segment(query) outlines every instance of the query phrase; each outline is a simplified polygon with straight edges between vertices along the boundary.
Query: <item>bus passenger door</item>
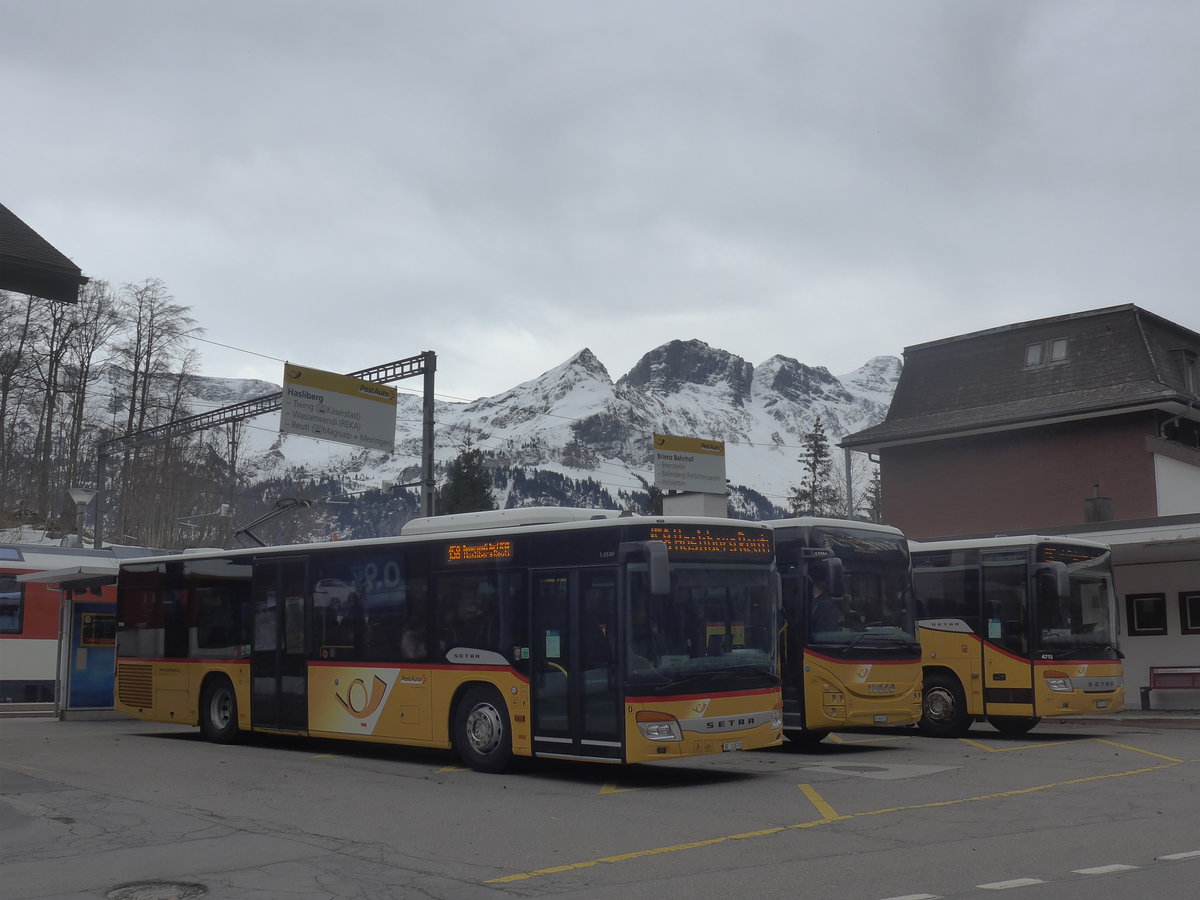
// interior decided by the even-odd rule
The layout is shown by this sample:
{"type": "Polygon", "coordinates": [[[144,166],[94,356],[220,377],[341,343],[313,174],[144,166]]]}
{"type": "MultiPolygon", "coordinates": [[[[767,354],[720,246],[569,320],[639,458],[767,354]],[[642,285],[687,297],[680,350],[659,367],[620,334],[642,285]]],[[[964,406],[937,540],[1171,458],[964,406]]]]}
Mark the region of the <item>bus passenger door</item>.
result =
{"type": "Polygon", "coordinates": [[[1030,717],[1035,715],[1032,682],[1032,662],[1030,658],[1030,614],[1026,554],[1022,550],[985,553],[981,556],[983,579],[982,601],[983,605],[982,626],[984,630],[983,651],[985,716],[1030,717]]]}
{"type": "Polygon", "coordinates": [[[254,728],[294,731],[307,731],[307,655],[306,646],[307,564],[303,557],[255,563],[253,579],[254,640],[251,658],[251,721],[254,728]]]}
{"type": "Polygon", "coordinates": [[[617,599],[617,569],[595,569],[583,571],[556,570],[533,573],[532,645],[531,650],[533,745],[536,755],[619,761],[623,759],[616,617],[617,599]]]}

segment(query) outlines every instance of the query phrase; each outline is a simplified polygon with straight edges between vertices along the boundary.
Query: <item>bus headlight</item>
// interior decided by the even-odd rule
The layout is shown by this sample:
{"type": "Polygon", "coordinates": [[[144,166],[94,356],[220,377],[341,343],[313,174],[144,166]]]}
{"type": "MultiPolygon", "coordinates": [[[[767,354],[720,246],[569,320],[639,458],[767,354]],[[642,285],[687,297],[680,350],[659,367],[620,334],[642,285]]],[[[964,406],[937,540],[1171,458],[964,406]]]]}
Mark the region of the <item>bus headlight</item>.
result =
{"type": "Polygon", "coordinates": [[[651,741],[682,741],[682,735],[678,722],[675,717],[665,713],[653,711],[639,711],[636,715],[635,719],[642,736],[651,741]]]}
{"type": "Polygon", "coordinates": [[[1050,690],[1057,692],[1072,692],[1073,688],[1070,678],[1064,677],[1047,677],[1045,681],[1050,690]]]}

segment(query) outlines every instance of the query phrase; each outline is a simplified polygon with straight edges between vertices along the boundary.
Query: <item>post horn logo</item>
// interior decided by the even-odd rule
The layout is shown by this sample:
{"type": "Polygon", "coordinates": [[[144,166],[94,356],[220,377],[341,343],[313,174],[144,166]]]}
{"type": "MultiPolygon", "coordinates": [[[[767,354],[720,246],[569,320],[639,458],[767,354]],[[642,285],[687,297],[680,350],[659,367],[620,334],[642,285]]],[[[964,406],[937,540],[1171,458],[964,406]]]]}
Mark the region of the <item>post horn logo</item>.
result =
{"type": "Polygon", "coordinates": [[[345,697],[339,692],[335,690],[335,697],[345,710],[352,716],[358,719],[367,719],[378,710],[382,702],[387,689],[387,683],[377,675],[373,677],[371,689],[369,694],[364,679],[360,678],[351,681],[345,688],[345,697]]]}

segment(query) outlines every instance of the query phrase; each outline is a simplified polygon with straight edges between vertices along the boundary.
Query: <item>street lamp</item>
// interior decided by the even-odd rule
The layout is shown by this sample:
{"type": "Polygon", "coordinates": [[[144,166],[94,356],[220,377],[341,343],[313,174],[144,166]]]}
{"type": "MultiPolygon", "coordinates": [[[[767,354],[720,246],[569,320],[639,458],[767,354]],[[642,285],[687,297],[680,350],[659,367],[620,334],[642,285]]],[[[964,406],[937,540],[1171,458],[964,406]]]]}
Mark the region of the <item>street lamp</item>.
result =
{"type": "Polygon", "coordinates": [[[70,498],[76,503],[76,530],[78,541],[77,546],[81,548],[84,546],[83,539],[83,531],[85,512],[87,507],[97,495],[97,490],[82,488],[72,488],[68,491],[70,498]]]}

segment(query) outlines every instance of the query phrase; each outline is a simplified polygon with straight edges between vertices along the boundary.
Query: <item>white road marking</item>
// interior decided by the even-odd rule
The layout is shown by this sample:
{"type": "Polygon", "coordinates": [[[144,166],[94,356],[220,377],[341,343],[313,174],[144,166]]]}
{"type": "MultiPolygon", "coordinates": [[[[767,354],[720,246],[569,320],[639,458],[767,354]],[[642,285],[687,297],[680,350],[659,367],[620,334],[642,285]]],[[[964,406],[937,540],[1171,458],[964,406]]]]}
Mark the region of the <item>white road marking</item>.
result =
{"type": "Polygon", "coordinates": [[[1046,882],[1040,879],[1030,878],[1018,878],[1005,881],[975,885],[977,888],[989,890],[1001,890],[1029,886],[1046,883],[1046,882]]]}
{"type": "Polygon", "coordinates": [[[1156,860],[1175,860],[1192,858],[1196,857],[1200,857],[1200,850],[1196,850],[1165,855],[1156,857],[1156,860]]]}
{"type": "Polygon", "coordinates": [[[1109,874],[1117,872],[1132,870],[1140,868],[1139,866],[1119,864],[1110,864],[1110,865],[1073,870],[1074,874],[1091,875],[1098,875],[1109,874]]]}

